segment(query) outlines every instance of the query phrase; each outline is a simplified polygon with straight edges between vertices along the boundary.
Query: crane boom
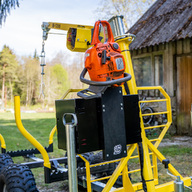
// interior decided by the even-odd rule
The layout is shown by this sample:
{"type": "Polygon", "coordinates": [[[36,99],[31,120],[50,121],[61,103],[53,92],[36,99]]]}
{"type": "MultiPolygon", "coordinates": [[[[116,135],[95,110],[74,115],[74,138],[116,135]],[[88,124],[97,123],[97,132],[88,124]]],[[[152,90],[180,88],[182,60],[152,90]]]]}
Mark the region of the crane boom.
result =
{"type": "Polygon", "coordinates": [[[91,45],[90,46],[91,40],[91,28],[92,30],[93,26],[86,25],[72,24],[65,23],[47,22],[43,22],[42,24],[43,36],[43,40],[47,40],[49,31],[52,29],[61,30],[67,31],[67,47],[70,51],[79,52],[85,52],[91,45]]]}

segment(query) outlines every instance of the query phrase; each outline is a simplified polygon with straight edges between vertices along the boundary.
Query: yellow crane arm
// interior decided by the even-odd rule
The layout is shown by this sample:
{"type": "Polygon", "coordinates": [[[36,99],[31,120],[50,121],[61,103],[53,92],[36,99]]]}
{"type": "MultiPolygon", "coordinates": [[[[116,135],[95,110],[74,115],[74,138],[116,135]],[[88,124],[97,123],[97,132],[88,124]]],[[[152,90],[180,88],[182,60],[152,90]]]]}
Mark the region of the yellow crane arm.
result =
{"type": "Polygon", "coordinates": [[[94,26],[84,25],[74,24],[62,23],[48,22],[48,28],[53,29],[64,30],[68,31],[70,27],[71,28],[83,28],[92,29],[93,27],[94,26]]]}
{"type": "Polygon", "coordinates": [[[50,29],[54,29],[67,31],[67,45],[66,45],[69,50],[77,52],[84,52],[90,47],[91,39],[91,28],[92,30],[93,26],[86,25],[72,24],[65,23],[47,22],[43,22],[42,24],[43,36],[43,40],[47,40],[50,29]]]}

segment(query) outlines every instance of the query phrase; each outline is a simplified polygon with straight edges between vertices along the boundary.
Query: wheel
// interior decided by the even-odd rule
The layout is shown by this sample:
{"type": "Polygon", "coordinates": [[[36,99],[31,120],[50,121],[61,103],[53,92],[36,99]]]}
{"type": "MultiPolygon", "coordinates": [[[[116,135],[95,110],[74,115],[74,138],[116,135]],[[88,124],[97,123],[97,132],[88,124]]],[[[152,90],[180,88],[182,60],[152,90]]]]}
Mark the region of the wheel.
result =
{"type": "Polygon", "coordinates": [[[0,175],[0,191],[5,192],[38,192],[38,190],[36,187],[36,185],[34,177],[31,171],[27,166],[19,164],[11,164],[9,165],[3,169],[0,175]]]}
{"type": "Polygon", "coordinates": [[[0,174],[4,167],[5,167],[10,164],[13,164],[13,160],[12,160],[11,156],[5,153],[1,153],[3,154],[0,154],[0,174]]]}
{"type": "Polygon", "coordinates": [[[103,162],[103,152],[99,152],[94,154],[93,152],[88,152],[90,153],[85,153],[84,156],[89,162],[90,164],[94,164],[103,162]]]}
{"type": "MultiPolygon", "coordinates": [[[[143,121],[145,125],[149,125],[153,122],[154,118],[154,115],[151,115],[147,116],[143,116],[143,121]]],[[[147,114],[154,113],[153,109],[151,107],[147,107],[147,108],[142,109],[142,114],[147,114]]]]}

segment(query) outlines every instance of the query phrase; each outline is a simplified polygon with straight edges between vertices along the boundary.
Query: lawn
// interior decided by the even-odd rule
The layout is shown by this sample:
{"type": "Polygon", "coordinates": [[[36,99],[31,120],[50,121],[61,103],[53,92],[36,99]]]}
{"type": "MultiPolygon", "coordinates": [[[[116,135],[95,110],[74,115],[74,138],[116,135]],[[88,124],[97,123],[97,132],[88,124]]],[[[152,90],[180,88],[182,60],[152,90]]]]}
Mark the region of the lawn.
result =
{"type": "MultiPolygon", "coordinates": [[[[48,147],[49,136],[50,132],[55,125],[56,121],[55,120],[55,113],[21,113],[21,117],[23,125],[31,135],[35,137],[44,147],[48,147]]],[[[6,112],[4,113],[0,113],[0,133],[4,138],[6,143],[6,147],[7,151],[13,151],[25,149],[29,149],[34,148],[28,141],[26,138],[24,138],[18,129],[15,122],[14,115],[14,114],[10,112],[6,112]]],[[[55,183],[49,185],[45,184],[44,183],[44,177],[43,168],[37,168],[39,169],[34,169],[32,170],[35,176],[38,187],[42,192],[45,191],[54,191],[56,190],[51,190],[56,187],[59,191],[60,187],[63,191],[63,182],[55,183]]],[[[54,138],[54,153],[49,153],[50,158],[57,157],[61,157],[65,155],[65,151],[57,149],[57,137],[55,133],[54,138]]],[[[21,163],[25,160],[21,157],[15,157],[13,159],[15,163],[21,163]]],[[[37,156],[41,158],[41,155],[37,155],[37,156]]]]}
{"type": "MultiPolygon", "coordinates": [[[[48,146],[49,134],[55,124],[55,113],[21,113],[21,116],[24,127],[44,146],[48,146]]],[[[33,148],[33,147],[20,133],[16,126],[14,118],[14,114],[10,112],[6,112],[4,113],[0,113],[0,134],[2,134],[5,140],[6,144],[7,150],[10,151],[33,148]]],[[[168,147],[160,147],[159,149],[165,157],[169,159],[173,166],[184,176],[192,176],[192,148],[188,147],[180,146],[170,146],[168,147]]],[[[44,184],[43,169],[39,168],[37,169],[32,169],[35,176],[37,185],[41,192],[48,192],[55,191],[53,192],[65,191],[67,188],[67,181],[49,184],[44,184]]],[[[167,175],[163,165],[158,161],[159,178],[159,182],[163,183],[167,181],[174,180],[169,176],[167,175]]],[[[61,157],[65,155],[65,151],[57,149],[57,138],[55,134],[54,139],[54,152],[50,154],[50,158],[57,157],[61,157]]],[[[132,181],[137,180],[135,181],[141,180],[140,174],[135,176],[132,173],[132,181]]],[[[14,162],[19,163],[23,162],[23,158],[13,158],[14,162]]],[[[139,162],[130,162],[129,166],[134,168],[134,164],[139,162]]],[[[190,190],[185,189],[185,192],[189,192],[190,190]]],[[[38,157],[42,157],[39,154],[38,157]]]]}

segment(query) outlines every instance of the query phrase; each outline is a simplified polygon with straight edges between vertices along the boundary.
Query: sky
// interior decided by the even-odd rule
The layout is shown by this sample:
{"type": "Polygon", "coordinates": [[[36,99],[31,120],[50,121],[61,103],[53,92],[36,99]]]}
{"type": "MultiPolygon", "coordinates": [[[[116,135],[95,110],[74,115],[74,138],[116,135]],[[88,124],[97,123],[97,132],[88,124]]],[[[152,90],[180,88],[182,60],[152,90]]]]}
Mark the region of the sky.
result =
{"type": "MultiPolygon", "coordinates": [[[[41,52],[42,40],[42,31],[41,26],[42,22],[50,22],[69,23],[76,24],[93,25],[97,19],[94,14],[94,12],[98,5],[100,1],[98,0],[20,0],[20,8],[12,9],[10,15],[7,16],[6,21],[0,28],[0,51],[5,44],[13,50],[16,55],[21,56],[33,56],[36,49],[39,56],[41,52]]],[[[66,35],[50,35],[45,43],[45,50],[46,58],[50,59],[54,57],[59,51],[66,52],[70,52],[66,47],[66,35]]],[[[54,32],[53,30],[49,32],[67,33],[66,32],[55,30],[54,32]]]]}

